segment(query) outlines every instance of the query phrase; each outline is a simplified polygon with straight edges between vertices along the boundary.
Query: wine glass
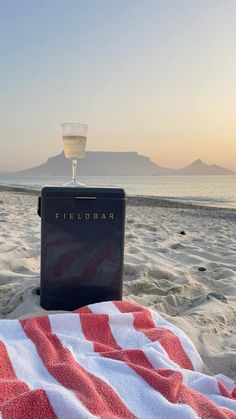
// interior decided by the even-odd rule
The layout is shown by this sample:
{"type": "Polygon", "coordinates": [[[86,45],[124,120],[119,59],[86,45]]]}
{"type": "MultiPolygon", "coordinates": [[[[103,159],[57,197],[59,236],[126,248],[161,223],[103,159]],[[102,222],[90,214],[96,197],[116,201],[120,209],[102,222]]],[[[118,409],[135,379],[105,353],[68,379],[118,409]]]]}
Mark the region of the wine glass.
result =
{"type": "Polygon", "coordinates": [[[62,129],[62,133],[65,157],[72,159],[72,181],[65,184],[65,186],[80,187],[84,187],[85,185],[77,181],[76,177],[77,163],[77,159],[80,159],[84,157],[85,153],[87,138],[87,133],[88,127],[86,124],[78,123],[62,123],[61,125],[62,129]]]}

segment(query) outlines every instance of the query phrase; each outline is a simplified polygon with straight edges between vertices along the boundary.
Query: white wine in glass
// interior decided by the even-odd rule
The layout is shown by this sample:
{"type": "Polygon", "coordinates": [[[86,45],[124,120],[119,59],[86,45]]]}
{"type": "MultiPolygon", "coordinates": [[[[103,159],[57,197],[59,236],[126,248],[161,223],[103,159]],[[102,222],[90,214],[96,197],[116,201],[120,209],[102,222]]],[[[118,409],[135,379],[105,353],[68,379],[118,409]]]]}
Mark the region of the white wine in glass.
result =
{"type": "Polygon", "coordinates": [[[84,157],[86,148],[88,126],[86,124],[78,123],[61,123],[62,129],[62,133],[64,149],[64,153],[66,158],[70,158],[72,161],[72,181],[64,185],[66,186],[83,187],[85,185],[77,181],[76,177],[77,163],[77,159],[80,159],[84,157]]]}

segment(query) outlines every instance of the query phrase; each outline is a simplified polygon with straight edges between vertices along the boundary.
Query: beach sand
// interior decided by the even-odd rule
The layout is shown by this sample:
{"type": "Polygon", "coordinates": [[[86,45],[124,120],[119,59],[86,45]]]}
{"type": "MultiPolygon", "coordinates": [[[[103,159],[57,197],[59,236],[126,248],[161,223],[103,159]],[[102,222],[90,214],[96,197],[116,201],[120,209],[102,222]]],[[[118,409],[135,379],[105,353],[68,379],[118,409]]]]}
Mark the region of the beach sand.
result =
{"type": "MultiPolygon", "coordinates": [[[[126,220],[125,259],[124,270],[124,298],[138,303],[158,311],[161,315],[182,329],[193,341],[200,353],[206,366],[205,371],[211,374],[223,373],[235,379],[236,373],[236,210],[208,208],[151,199],[133,198],[128,200],[126,220]]],[[[36,314],[48,314],[39,305],[37,290],[39,286],[40,240],[40,219],[37,215],[37,194],[0,187],[0,318],[20,318],[36,314]]]]}

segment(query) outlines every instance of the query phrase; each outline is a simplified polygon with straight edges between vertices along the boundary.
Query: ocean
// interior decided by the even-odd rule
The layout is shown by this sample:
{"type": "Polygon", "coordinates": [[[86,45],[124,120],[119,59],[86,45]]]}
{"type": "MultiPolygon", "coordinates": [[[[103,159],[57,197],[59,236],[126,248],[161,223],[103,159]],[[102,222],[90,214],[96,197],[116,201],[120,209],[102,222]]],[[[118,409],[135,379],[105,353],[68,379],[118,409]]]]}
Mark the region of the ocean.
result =
{"type": "MultiPolygon", "coordinates": [[[[123,187],[128,195],[135,196],[145,196],[158,197],[162,199],[177,200],[179,201],[211,206],[231,208],[236,208],[236,176],[118,176],[111,177],[100,176],[96,177],[93,176],[89,177],[79,177],[80,181],[89,186],[123,187]]],[[[15,186],[39,190],[45,185],[61,185],[71,179],[68,177],[42,177],[14,176],[0,176],[0,185],[15,186]]]]}

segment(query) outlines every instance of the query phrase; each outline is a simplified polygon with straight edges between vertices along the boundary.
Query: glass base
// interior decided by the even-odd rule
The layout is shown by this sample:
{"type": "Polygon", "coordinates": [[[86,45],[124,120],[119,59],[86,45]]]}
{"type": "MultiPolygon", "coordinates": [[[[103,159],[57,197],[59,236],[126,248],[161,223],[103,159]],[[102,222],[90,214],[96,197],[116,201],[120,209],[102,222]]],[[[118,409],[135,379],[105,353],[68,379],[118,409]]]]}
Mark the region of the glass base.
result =
{"type": "Polygon", "coordinates": [[[63,186],[72,187],[85,187],[85,184],[79,182],[75,180],[73,180],[64,184],[63,185],[63,186]]]}

